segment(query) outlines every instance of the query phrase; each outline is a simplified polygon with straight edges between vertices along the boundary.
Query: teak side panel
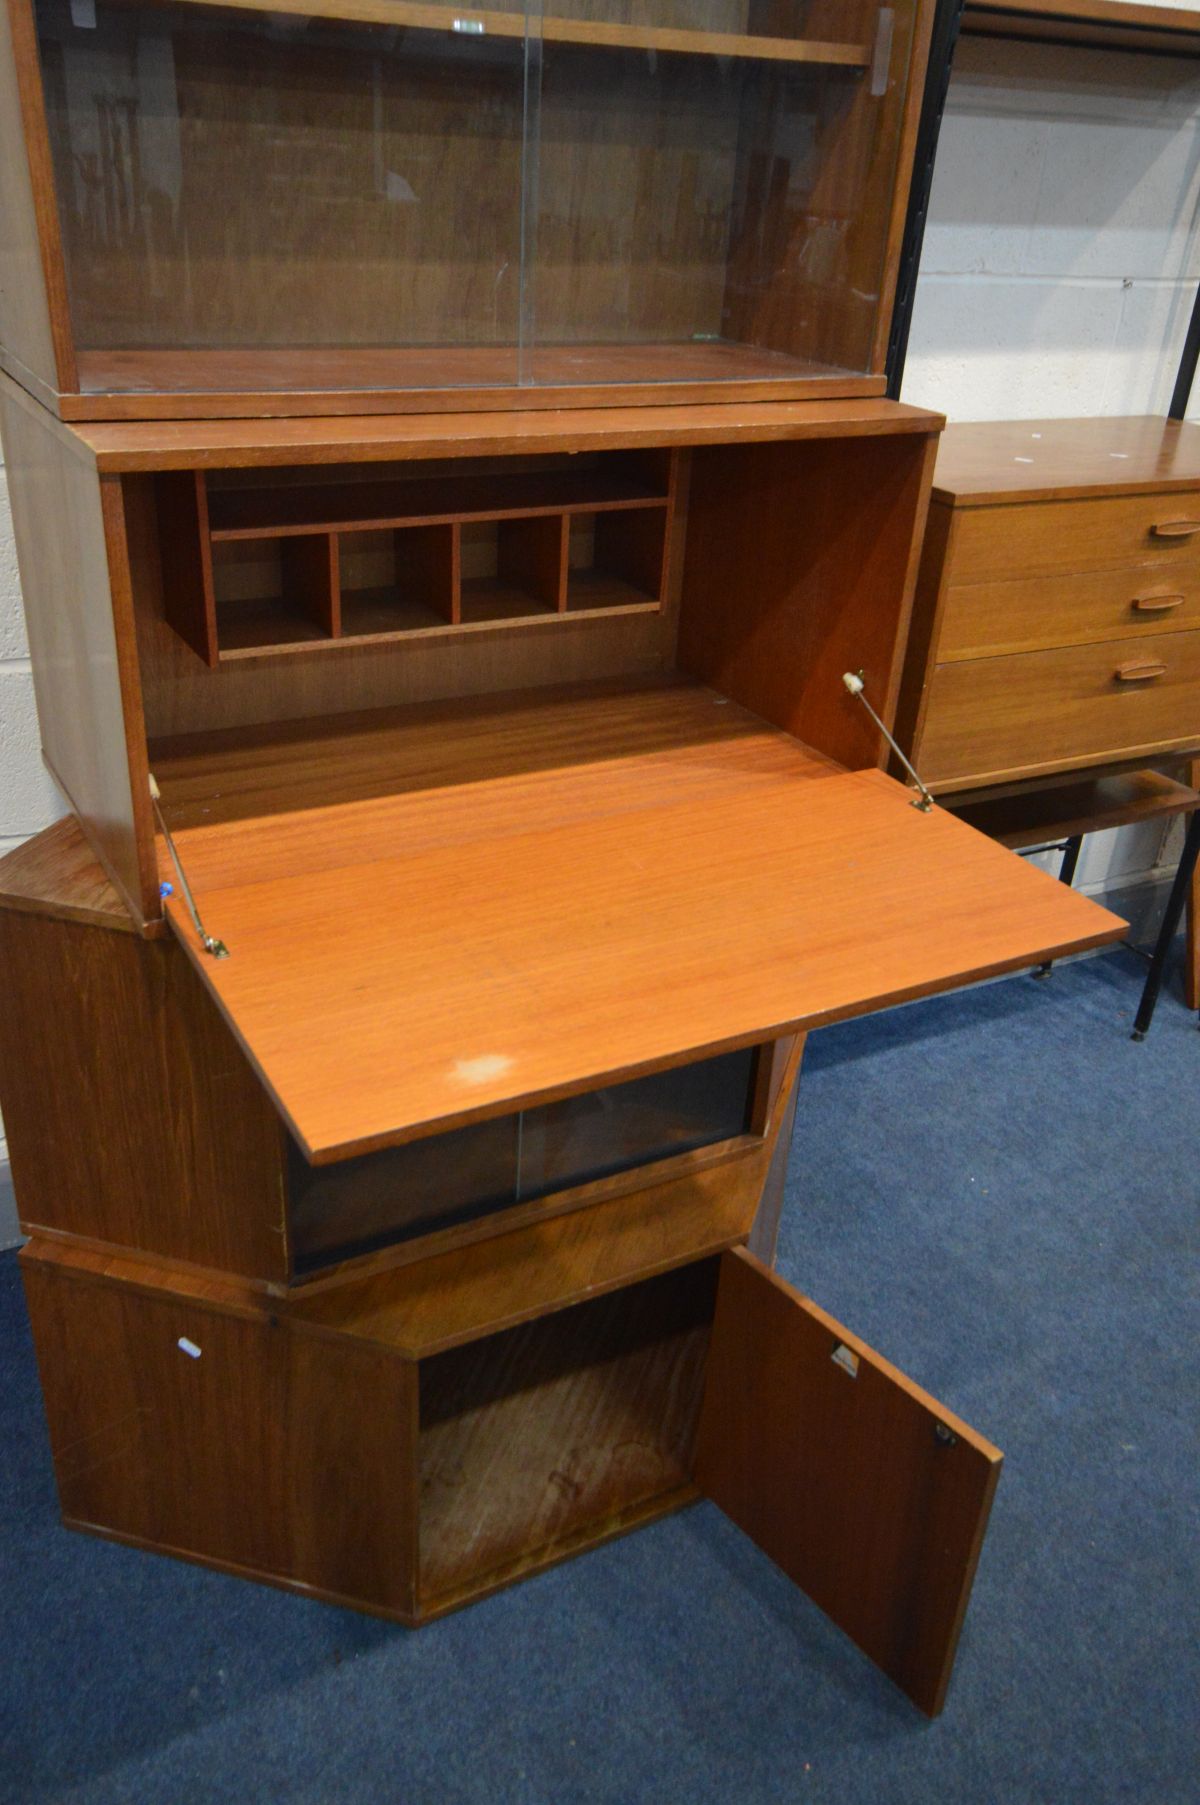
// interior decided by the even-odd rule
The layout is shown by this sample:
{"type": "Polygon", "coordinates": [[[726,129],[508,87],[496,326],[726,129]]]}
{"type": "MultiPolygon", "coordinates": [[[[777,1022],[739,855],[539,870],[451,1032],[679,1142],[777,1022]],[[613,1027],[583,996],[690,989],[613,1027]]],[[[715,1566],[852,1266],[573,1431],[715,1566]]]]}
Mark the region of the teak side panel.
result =
{"type": "Polygon", "coordinates": [[[919,552],[936,440],[901,438],[858,443],[743,447],[733,454],[713,449],[697,451],[693,458],[679,646],[679,666],[851,769],[880,764],[887,749],[865,709],[848,697],[841,678],[846,671],[863,671],[868,698],[886,721],[892,715],[919,552]]]}
{"type": "Polygon", "coordinates": [[[70,801],[93,848],[138,921],[158,915],[141,695],[124,552],[124,532],[115,478],[100,481],[48,415],[9,384],[0,384],[0,403],[18,557],[42,742],[48,766],[70,801]]]}
{"type": "Polygon", "coordinates": [[[275,1112],[213,1004],[171,938],[149,941],[83,923],[10,910],[0,903],[0,964],[5,974],[4,1008],[0,1012],[0,1095],[21,1222],[27,1232],[52,1231],[266,1281],[283,1281],[287,1273],[281,1130],[275,1112]]]}
{"type": "Polygon", "coordinates": [[[416,1397],[415,1368],[379,1349],[297,1333],[265,1312],[236,1317],[167,1291],[150,1292],[39,1261],[36,1240],[21,1255],[62,1510],[67,1523],[387,1613],[410,1617],[414,1592],[416,1397]]]}
{"type": "MultiPolygon", "coordinates": [[[[368,834],[353,805],[257,825],[253,864],[277,874],[255,884],[248,865],[213,884],[204,865],[221,866],[237,823],[178,836],[210,932],[225,941],[231,956],[216,961],[204,952],[177,898],[167,901],[168,919],[315,1164],[726,1049],[740,1047],[1031,962],[1040,955],[1117,939],[1123,924],[942,813],[916,812],[903,788],[876,772],[829,775],[800,783],[776,772],[677,800],[650,761],[639,806],[619,793],[606,810],[600,784],[587,814],[565,808],[575,774],[538,782],[508,799],[504,782],[386,804],[373,804],[368,834]],[[462,897],[489,899],[479,917],[464,914],[462,897]]],[[[627,786],[637,761],[615,760],[616,783],[627,786]]],[[[797,774],[811,775],[811,763],[796,749],[797,774]]]]}
{"type": "Polygon", "coordinates": [[[697,1483],[924,1711],[935,1716],[942,1707],[1002,1459],[996,1449],[743,1250],[723,1256],[695,1465],[697,1483]]]}
{"type": "MultiPolygon", "coordinates": [[[[935,492],[928,511],[927,524],[920,552],[909,630],[902,664],[894,730],[897,738],[921,771],[920,738],[928,705],[928,689],[936,659],[954,549],[957,513],[939,501],[935,492]]],[[[891,769],[900,776],[901,768],[893,759],[891,769]]]]}

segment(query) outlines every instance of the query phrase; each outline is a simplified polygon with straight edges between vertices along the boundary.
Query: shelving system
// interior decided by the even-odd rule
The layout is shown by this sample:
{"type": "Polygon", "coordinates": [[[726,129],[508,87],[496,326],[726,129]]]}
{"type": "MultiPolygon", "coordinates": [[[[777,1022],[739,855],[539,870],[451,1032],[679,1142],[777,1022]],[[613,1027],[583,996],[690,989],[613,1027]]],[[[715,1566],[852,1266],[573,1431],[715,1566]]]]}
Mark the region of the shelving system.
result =
{"type": "Polygon", "coordinates": [[[23,1260],[66,1522],[416,1624],[706,1494],[929,1713],[941,1709],[999,1467],[998,1450],[770,1272],[807,1028],[1115,937],[1121,925],[885,777],[877,728],[841,680],[856,669],[885,721],[893,719],[940,417],[878,399],[927,32],[928,0],[556,0],[552,12],[330,1],[324,8],[3,0],[0,208],[18,282],[0,289],[0,403],[44,752],[78,819],[0,861],[0,1091],[27,1245],[23,1260]]]}

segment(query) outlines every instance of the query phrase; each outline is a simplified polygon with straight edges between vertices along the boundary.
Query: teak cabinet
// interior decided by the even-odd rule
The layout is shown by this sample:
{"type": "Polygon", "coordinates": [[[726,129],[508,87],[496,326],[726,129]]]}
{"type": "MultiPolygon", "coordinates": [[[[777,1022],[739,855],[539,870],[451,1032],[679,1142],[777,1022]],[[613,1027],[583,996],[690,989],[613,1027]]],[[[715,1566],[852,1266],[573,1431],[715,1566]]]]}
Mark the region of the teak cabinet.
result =
{"type": "Polygon", "coordinates": [[[809,1028],[1118,936],[1121,924],[895,783],[845,673],[893,720],[940,417],[877,399],[929,9],[850,4],[460,10],[359,0],[305,16],[271,7],[7,0],[0,80],[2,275],[0,408],[44,753],[74,815],[0,862],[0,1093],[27,1246],[22,1254],[64,1519],[86,1529],[416,1623],[706,1494],[930,1713],[941,1708],[998,1470],[998,1451],[771,1273],[804,1037],[809,1028]]]}
{"type": "Polygon", "coordinates": [[[308,6],[205,0],[5,0],[0,60],[0,129],[12,279],[0,287],[0,331],[8,371],[69,419],[576,404],[582,400],[745,395],[879,394],[932,8],[921,0],[554,0],[464,9],[445,0],[316,0],[308,6]]]}
{"type": "Polygon", "coordinates": [[[773,1250],[803,1033],[817,1024],[1117,936],[1122,924],[885,777],[874,727],[840,680],[857,668],[885,711],[893,707],[939,419],[882,401],[409,420],[66,427],[9,383],[4,421],[46,754],[79,817],[0,864],[0,951],[7,980],[0,1085],[28,1248],[24,1257],[65,1516],[68,1522],[417,1622],[704,1493],[719,1502],[928,1711],[940,1708],[999,1464],[997,1451],[760,1265],[773,1250]],[[367,534],[393,559],[358,633],[342,575],[367,534]],[[228,588],[221,547],[245,547],[254,582],[228,588]],[[218,959],[198,936],[172,857],[180,862],[218,959]],[[176,852],[154,831],[150,770],[176,852]],[[413,561],[396,546],[409,533],[441,549],[413,561]],[[62,1044],[105,1052],[62,1073],[62,1044]],[[582,571],[594,606],[571,606],[582,571]]]}

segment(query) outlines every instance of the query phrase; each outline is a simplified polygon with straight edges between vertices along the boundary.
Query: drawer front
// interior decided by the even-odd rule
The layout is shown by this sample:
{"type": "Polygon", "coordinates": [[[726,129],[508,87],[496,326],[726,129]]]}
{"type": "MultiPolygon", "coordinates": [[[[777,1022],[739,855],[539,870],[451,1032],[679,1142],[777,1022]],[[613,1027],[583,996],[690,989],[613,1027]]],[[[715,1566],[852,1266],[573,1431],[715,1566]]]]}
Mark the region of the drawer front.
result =
{"type": "Polygon", "coordinates": [[[1171,564],[1169,570],[1155,563],[1061,575],[1050,574],[952,587],[946,595],[938,646],[938,662],[1116,639],[1138,641],[1160,633],[1200,629],[1200,557],[1195,552],[1190,560],[1171,564]]]}
{"type": "Polygon", "coordinates": [[[1066,573],[1100,566],[1148,561],[1165,566],[1196,559],[1200,552],[1200,492],[1196,491],[961,509],[956,520],[951,581],[956,584],[1056,571],[1066,573]]]}
{"type": "Polygon", "coordinates": [[[943,786],[959,781],[986,781],[1200,744],[1200,631],[1154,635],[1131,645],[1127,640],[938,665],[932,683],[917,765],[926,781],[943,786]]]}

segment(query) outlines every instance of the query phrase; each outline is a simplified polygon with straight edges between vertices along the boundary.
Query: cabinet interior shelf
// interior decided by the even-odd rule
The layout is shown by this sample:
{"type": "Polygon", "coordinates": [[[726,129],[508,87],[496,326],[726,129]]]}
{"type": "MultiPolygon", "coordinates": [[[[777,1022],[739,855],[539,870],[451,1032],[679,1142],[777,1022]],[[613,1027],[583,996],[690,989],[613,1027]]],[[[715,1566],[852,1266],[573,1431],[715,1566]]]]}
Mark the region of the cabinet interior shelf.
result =
{"type": "Polygon", "coordinates": [[[353,483],[217,490],[209,496],[209,531],[214,542],[310,532],[442,523],[458,520],[482,520],[662,506],[667,499],[665,487],[659,494],[630,481],[583,472],[564,471],[550,475],[534,472],[484,474],[465,481],[455,475],[389,483],[358,480],[353,483]]]}
{"type": "Polygon", "coordinates": [[[462,469],[415,478],[394,474],[372,480],[315,480],[305,471],[269,486],[191,472],[158,478],[158,501],[166,619],[210,668],[236,660],[502,627],[519,627],[661,609],[665,605],[670,523],[677,467],[671,453],[624,453],[587,459],[533,459],[519,470],[462,469]]]}
{"type": "MultiPolygon", "coordinates": [[[[530,36],[543,42],[593,49],[630,50],[858,68],[867,68],[872,58],[871,44],[804,39],[547,17],[531,23],[530,36]]],[[[280,6],[276,0],[186,0],[186,4],[220,6],[222,10],[294,14],[307,18],[444,32],[465,37],[524,39],[527,33],[524,12],[452,7],[395,0],[312,0],[312,4],[280,6]]]]}

